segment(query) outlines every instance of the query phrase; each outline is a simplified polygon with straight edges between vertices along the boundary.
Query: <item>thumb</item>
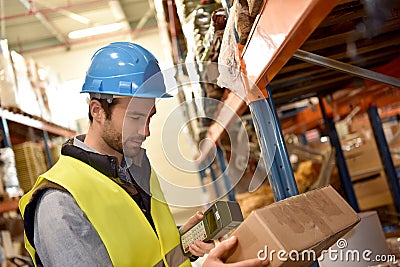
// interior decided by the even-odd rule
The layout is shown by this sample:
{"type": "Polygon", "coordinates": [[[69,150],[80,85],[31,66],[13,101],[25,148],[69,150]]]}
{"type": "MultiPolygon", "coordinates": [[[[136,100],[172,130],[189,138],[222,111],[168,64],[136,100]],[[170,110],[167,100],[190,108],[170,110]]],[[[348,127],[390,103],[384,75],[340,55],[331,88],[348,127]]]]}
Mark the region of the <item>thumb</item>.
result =
{"type": "Polygon", "coordinates": [[[237,237],[233,236],[228,239],[220,243],[220,244],[210,251],[210,254],[215,257],[220,259],[224,259],[228,257],[231,253],[237,243],[238,240],[237,237]]]}
{"type": "Polygon", "coordinates": [[[184,232],[193,226],[200,221],[203,217],[203,213],[199,211],[198,212],[189,218],[187,222],[185,224],[183,228],[183,232],[184,232]]]}
{"type": "Polygon", "coordinates": [[[192,225],[194,225],[198,222],[203,218],[203,213],[201,211],[197,211],[194,215],[189,218],[188,223],[192,225]]]}

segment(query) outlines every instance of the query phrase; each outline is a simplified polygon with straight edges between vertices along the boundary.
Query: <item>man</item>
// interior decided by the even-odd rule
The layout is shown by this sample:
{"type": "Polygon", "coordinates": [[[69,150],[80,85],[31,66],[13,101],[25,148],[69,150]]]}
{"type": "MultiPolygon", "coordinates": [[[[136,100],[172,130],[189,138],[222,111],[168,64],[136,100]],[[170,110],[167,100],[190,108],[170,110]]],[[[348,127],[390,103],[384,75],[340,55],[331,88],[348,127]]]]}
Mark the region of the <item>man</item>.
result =
{"type": "MultiPolygon", "coordinates": [[[[25,244],[36,266],[190,266],[190,260],[183,255],[180,245],[179,233],[169,209],[165,202],[155,174],[151,170],[150,164],[145,152],[141,147],[143,141],[150,135],[149,126],[151,116],[155,114],[155,98],[167,97],[163,80],[157,60],[149,51],[136,44],[125,42],[114,42],[98,50],[94,55],[81,92],[90,94],[89,112],[90,126],[86,135],[76,137],[63,145],[60,158],[51,169],[39,177],[32,190],[20,200],[20,209],[23,216],[26,236],[25,244]]],[[[226,254],[235,245],[236,239],[230,239],[211,251],[215,244],[198,241],[189,249],[194,256],[201,256],[210,252],[210,258],[205,261],[205,266],[219,266],[226,254]]],[[[197,213],[184,225],[183,230],[188,229],[202,218],[202,213],[197,213]]],[[[262,264],[256,259],[245,261],[243,266],[257,266],[262,264]]]]}

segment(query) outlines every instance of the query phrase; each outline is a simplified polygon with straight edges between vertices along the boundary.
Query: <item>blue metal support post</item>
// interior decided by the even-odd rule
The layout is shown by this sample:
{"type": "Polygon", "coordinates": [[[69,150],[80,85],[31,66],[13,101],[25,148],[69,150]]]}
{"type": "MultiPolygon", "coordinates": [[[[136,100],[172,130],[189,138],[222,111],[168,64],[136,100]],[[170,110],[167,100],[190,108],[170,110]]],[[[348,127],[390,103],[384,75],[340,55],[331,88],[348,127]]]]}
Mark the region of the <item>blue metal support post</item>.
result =
{"type": "Polygon", "coordinates": [[[331,145],[335,148],[336,154],[336,162],[339,174],[340,179],[348,202],[353,209],[357,212],[359,212],[359,208],[357,200],[347,165],[344,156],[336,129],[334,121],[332,117],[328,117],[326,113],[322,98],[319,98],[319,102],[322,114],[325,124],[327,132],[328,133],[331,145]]]}
{"type": "Polygon", "coordinates": [[[223,178],[228,195],[228,199],[231,201],[235,201],[234,191],[228,189],[231,189],[231,185],[230,180],[228,176],[225,172],[226,170],[226,166],[224,154],[222,150],[218,145],[217,147],[217,160],[220,167],[223,178]]]}
{"type": "Polygon", "coordinates": [[[269,88],[268,89],[269,98],[252,101],[249,105],[261,150],[263,160],[267,169],[269,168],[268,176],[269,182],[273,192],[275,201],[277,201],[299,194],[294,176],[293,170],[290,163],[286,147],[283,137],[278,117],[277,116],[269,88]]]}
{"type": "Polygon", "coordinates": [[[50,150],[49,144],[50,140],[47,131],[42,131],[43,139],[44,141],[45,151],[50,167],[54,165],[54,163],[50,150]]]}
{"type": "MultiPolygon", "coordinates": [[[[292,167],[290,163],[289,158],[278,117],[274,105],[269,87],[267,87],[268,93],[268,98],[251,102],[249,105],[252,116],[264,163],[267,169],[270,168],[268,175],[269,182],[273,192],[275,201],[278,201],[298,194],[298,190],[295,179],[292,167]]],[[[310,267],[318,267],[319,265],[316,260],[310,267]]]]}
{"type": "Polygon", "coordinates": [[[209,169],[211,178],[213,182],[214,190],[217,198],[219,198],[221,196],[220,191],[218,187],[218,182],[216,182],[217,179],[215,171],[213,168],[213,162],[212,162],[207,166],[206,167],[203,163],[202,165],[204,166],[200,166],[200,168],[199,173],[201,178],[201,182],[204,189],[205,182],[204,184],[204,179],[207,177],[206,170],[209,169]]]}
{"type": "Polygon", "coordinates": [[[11,147],[11,142],[7,120],[5,118],[1,117],[0,123],[1,131],[3,139],[4,146],[7,147],[11,147]]]}
{"type": "Polygon", "coordinates": [[[386,176],[391,192],[395,207],[398,213],[400,211],[400,188],[399,181],[396,170],[394,166],[389,147],[383,130],[382,125],[381,119],[378,113],[378,110],[376,106],[368,107],[368,115],[374,135],[377,146],[379,153],[384,169],[386,176]]]}
{"type": "Polygon", "coordinates": [[[217,179],[217,175],[216,177],[215,171],[213,167],[213,163],[211,163],[209,167],[207,168],[209,168],[211,177],[214,185],[214,189],[216,194],[216,197],[219,198],[221,196],[220,191],[218,187],[218,183],[214,181],[218,180],[217,179]]]}

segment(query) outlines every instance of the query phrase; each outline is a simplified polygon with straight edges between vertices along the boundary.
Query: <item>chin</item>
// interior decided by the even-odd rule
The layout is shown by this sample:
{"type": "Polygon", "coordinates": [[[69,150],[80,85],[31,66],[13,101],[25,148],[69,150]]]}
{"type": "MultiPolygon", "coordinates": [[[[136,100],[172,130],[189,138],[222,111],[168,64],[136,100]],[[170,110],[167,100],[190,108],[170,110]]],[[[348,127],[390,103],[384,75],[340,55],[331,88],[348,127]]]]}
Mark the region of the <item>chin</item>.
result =
{"type": "Polygon", "coordinates": [[[140,150],[140,147],[131,147],[127,148],[124,148],[124,156],[130,158],[135,158],[138,154],[140,150]]]}

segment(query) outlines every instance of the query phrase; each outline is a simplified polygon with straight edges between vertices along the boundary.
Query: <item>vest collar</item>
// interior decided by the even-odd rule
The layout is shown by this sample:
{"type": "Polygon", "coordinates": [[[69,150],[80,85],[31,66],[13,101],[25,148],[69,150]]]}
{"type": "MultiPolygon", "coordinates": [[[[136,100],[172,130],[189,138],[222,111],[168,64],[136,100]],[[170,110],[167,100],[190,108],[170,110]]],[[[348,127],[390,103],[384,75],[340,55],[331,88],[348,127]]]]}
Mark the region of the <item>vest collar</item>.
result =
{"type": "MultiPolygon", "coordinates": [[[[117,178],[119,177],[118,166],[118,161],[116,157],[107,155],[100,154],[96,152],[90,151],[78,146],[74,146],[74,138],[67,140],[67,142],[63,144],[61,151],[61,155],[70,156],[79,160],[91,166],[103,174],[109,177],[117,178]]],[[[86,135],[82,135],[77,137],[80,141],[84,140],[85,136],[86,135]]]]}

